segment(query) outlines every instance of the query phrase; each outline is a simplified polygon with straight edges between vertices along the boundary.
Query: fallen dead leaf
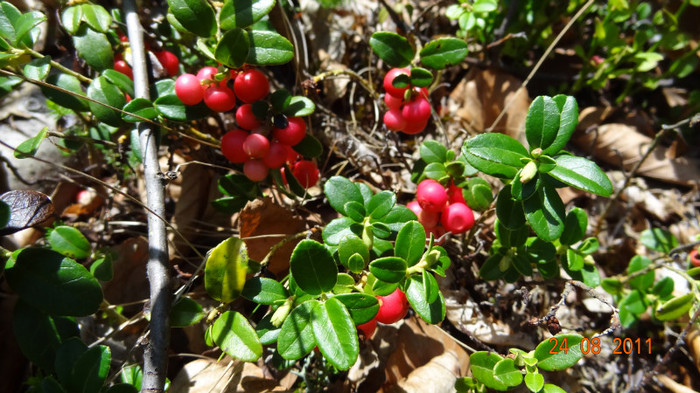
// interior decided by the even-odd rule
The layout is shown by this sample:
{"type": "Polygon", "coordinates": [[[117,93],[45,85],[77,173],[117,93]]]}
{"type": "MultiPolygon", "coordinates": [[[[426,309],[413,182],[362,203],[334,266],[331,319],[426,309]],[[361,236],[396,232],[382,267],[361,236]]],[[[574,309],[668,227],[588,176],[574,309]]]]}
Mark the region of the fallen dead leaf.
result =
{"type": "Polygon", "coordinates": [[[414,370],[404,379],[399,381],[397,386],[390,390],[390,392],[423,393],[441,393],[454,391],[454,384],[460,373],[465,371],[459,360],[458,355],[450,350],[448,350],[443,353],[433,358],[426,364],[414,370]]]}
{"type": "Polygon", "coordinates": [[[113,262],[114,275],[111,281],[104,283],[103,288],[105,299],[112,304],[118,304],[136,301],[148,298],[149,294],[148,289],[149,287],[146,272],[146,266],[148,259],[148,243],[145,238],[135,237],[126,240],[112,249],[117,255],[113,262]]]}
{"type": "Polygon", "coordinates": [[[288,373],[280,382],[266,377],[262,369],[256,363],[243,363],[235,361],[222,361],[218,362],[214,359],[198,359],[185,365],[172,382],[169,393],[251,393],[274,392],[287,392],[297,378],[294,374],[288,373]]]}

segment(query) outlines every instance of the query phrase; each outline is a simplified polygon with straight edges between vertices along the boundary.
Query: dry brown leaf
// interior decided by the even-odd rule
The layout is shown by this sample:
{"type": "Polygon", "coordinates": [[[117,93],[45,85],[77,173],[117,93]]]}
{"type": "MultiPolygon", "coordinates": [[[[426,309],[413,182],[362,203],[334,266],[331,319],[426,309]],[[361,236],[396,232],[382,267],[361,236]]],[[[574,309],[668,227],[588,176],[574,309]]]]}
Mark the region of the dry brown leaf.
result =
{"type": "Polygon", "coordinates": [[[508,102],[512,100],[509,105],[507,111],[493,130],[497,132],[503,133],[522,141],[524,140],[524,125],[530,102],[527,91],[521,87],[521,81],[506,73],[491,69],[482,70],[474,67],[469,72],[465,78],[459,83],[450,96],[454,100],[460,104],[457,114],[462,124],[471,134],[480,133],[492,125],[508,102]]]}
{"type": "Polygon", "coordinates": [[[700,331],[693,329],[689,334],[686,340],[691,355],[699,372],[700,370],[700,331]]]}
{"type": "Polygon", "coordinates": [[[118,304],[136,301],[148,298],[149,294],[148,290],[149,286],[147,281],[146,270],[146,266],[148,259],[148,243],[146,239],[139,237],[128,239],[112,249],[117,255],[113,262],[114,277],[111,281],[104,283],[103,289],[104,295],[106,300],[113,304],[118,304]]]}
{"type": "Polygon", "coordinates": [[[667,389],[673,393],[699,393],[693,389],[679,383],[670,378],[669,376],[661,374],[657,376],[657,378],[661,384],[665,386],[667,389]]]}
{"type": "MultiPolygon", "coordinates": [[[[283,240],[285,235],[291,235],[303,231],[306,227],[304,221],[288,210],[276,204],[269,198],[258,199],[248,203],[239,215],[239,233],[247,245],[249,257],[254,260],[259,261],[265,257],[272,247],[283,240]]],[[[289,267],[289,258],[298,241],[289,241],[275,252],[266,268],[278,277],[284,276],[289,267]]]]}
{"type": "Polygon", "coordinates": [[[433,358],[426,364],[414,370],[403,380],[399,381],[397,386],[390,390],[390,392],[425,393],[450,393],[454,391],[454,385],[460,373],[465,371],[459,360],[458,355],[450,350],[448,350],[443,353],[433,358]]]}
{"type": "Polygon", "coordinates": [[[234,393],[239,391],[236,388],[241,377],[243,368],[243,364],[232,365],[231,363],[217,362],[212,359],[199,359],[188,363],[182,368],[176,377],[172,382],[168,391],[170,393],[234,393]]]}

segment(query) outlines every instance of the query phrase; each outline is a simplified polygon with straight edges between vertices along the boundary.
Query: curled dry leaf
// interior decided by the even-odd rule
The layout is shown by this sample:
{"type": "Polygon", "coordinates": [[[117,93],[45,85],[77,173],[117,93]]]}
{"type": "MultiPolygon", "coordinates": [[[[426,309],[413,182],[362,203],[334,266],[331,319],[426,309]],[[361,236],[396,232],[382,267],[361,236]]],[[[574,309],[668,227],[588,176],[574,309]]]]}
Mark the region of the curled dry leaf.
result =
{"type": "Polygon", "coordinates": [[[474,67],[469,72],[465,78],[460,82],[451,94],[451,98],[461,105],[456,114],[463,126],[472,134],[481,133],[492,125],[508,103],[507,111],[498,123],[493,127],[493,131],[503,133],[524,142],[524,131],[525,121],[530,102],[526,89],[521,88],[521,81],[506,73],[491,69],[481,70],[474,67]]]}
{"type": "Polygon", "coordinates": [[[244,364],[240,363],[234,365],[229,362],[217,362],[213,359],[199,359],[188,363],[182,368],[176,377],[172,382],[168,391],[172,393],[207,393],[211,392],[220,393],[233,393],[239,391],[236,389],[241,377],[241,372],[244,364]]]}
{"type": "Polygon", "coordinates": [[[10,217],[8,222],[5,227],[0,229],[0,236],[11,234],[27,228],[38,226],[48,226],[55,218],[55,209],[53,203],[47,195],[39,192],[27,190],[17,190],[4,193],[0,196],[0,200],[8,205],[10,209],[10,217]]]}
{"type": "Polygon", "coordinates": [[[389,391],[391,392],[422,393],[449,393],[454,391],[454,384],[459,375],[460,371],[463,371],[463,367],[456,353],[450,350],[446,350],[445,352],[433,358],[426,364],[414,370],[403,380],[399,381],[395,388],[389,391]]]}

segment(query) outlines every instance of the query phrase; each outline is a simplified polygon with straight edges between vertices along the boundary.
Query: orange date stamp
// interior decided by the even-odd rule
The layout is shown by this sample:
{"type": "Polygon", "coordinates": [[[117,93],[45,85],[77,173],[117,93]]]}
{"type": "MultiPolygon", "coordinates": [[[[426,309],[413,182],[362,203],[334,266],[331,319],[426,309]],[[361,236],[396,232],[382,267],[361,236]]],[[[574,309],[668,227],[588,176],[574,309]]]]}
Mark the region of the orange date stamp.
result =
{"type": "MultiPolygon", "coordinates": [[[[647,354],[651,355],[651,338],[642,341],[641,338],[631,339],[633,338],[613,338],[613,344],[615,347],[612,352],[613,355],[647,354]]],[[[580,352],[584,355],[592,354],[597,355],[601,353],[601,340],[597,337],[590,339],[584,337],[578,345],[580,352]]],[[[569,351],[576,348],[570,347],[567,338],[552,337],[547,341],[554,344],[548,353],[554,355],[563,352],[565,355],[569,351]]]]}

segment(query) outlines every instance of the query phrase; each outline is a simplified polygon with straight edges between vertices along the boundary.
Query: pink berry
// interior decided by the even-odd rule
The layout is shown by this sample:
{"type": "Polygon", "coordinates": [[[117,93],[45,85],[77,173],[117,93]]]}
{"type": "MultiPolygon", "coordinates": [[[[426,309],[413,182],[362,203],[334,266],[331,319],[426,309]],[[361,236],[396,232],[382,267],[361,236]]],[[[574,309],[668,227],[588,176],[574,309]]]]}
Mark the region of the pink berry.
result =
{"type": "Polygon", "coordinates": [[[232,163],[243,163],[249,159],[248,154],[243,149],[243,144],[246,140],[249,134],[242,130],[236,129],[230,131],[223,135],[221,142],[221,149],[224,156],[232,163]]]}
{"type": "Polygon", "coordinates": [[[203,98],[203,89],[199,80],[194,74],[182,74],[177,79],[175,83],[175,91],[178,98],[186,105],[195,105],[201,102],[203,98]]]}
{"type": "Polygon", "coordinates": [[[444,209],[448,199],[446,190],[442,185],[434,181],[423,186],[419,185],[416,195],[416,198],[422,209],[429,212],[440,213],[444,209]]]}
{"type": "Polygon", "coordinates": [[[461,188],[457,186],[452,182],[451,181],[450,185],[447,190],[449,202],[450,204],[457,203],[461,203],[466,204],[466,202],[463,196],[462,188],[461,188]]]}
{"type": "Polygon", "coordinates": [[[391,109],[400,109],[404,102],[402,97],[396,97],[392,95],[388,94],[384,94],[384,101],[388,108],[391,109]]]}
{"type": "Polygon", "coordinates": [[[394,87],[392,83],[394,79],[398,76],[402,74],[410,75],[410,70],[407,68],[392,68],[385,76],[383,82],[383,86],[387,94],[389,94],[395,97],[402,98],[407,87],[401,88],[394,87]]]}
{"type": "Polygon", "coordinates": [[[290,146],[294,146],[301,142],[306,137],[306,123],[301,117],[287,117],[288,123],[287,128],[279,128],[275,127],[273,130],[273,138],[277,139],[281,143],[290,146]]]}
{"type": "Polygon", "coordinates": [[[403,117],[408,124],[417,123],[422,123],[426,122],[429,118],[431,113],[431,108],[429,103],[424,97],[418,96],[411,101],[405,104],[402,109],[402,113],[403,117]]]}
{"type": "Polygon", "coordinates": [[[471,209],[466,204],[460,203],[453,203],[443,210],[441,220],[441,224],[446,230],[455,234],[463,233],[472,228],[474,224],[474,215],[471,209]]]}
{"type": "Polygon", "coordinates": [[[407,122],[403,117],[400,109],[391,109],[385,113],[383,117],[384,122],[388,129],[392,131],[401,131],[407,126],[407,122]]]}
{"type": "Polygon", "coordinates": [[[126,61],[122,59],[118,60],[115,60],[113,69],[115,70],[129,77],[129,78],[133,80],[133,73],[132,69],[126,61]]]}
{"type": "Polygon", "coordinates": [[[247,153],[250,158],[262,158],[266,156],[270,148],[270,144],[268,139],[263,135],[255,133],[249,135],[246,139],[243,144],[243,150],[247,153]]]}
{"type": "Polygon", "coordinates": [[[377,322],[380,322],[384,324],[392,324],[404,318],[408,312],[409,304],[405,294],[398,288],[393,292],[386,296],[377,296],[380,306],[376,318],[377,322]]]}
{"type": "Polygon", "coordinates": [[[412,211],[413,211],[416,216],[419,217],[420,217],[420,213],[422,212],[422,208],[420,206],[416,200],[410,202],[405,206],[408,208],[412,211]]]}
{"type": "Polygon", "coordinates": [[[204,102],[210,109],[216,112],[227,112],[235,108],[236,98],[232,90],[227,87],[214,85],[207,88],[204,92],[204,102]]]}
{"type": "Polygon", "coordinates": [[[179,68],[179,60],[176,55],[171,52],[167,50],[157,52],[153,52],[155,56],[167,72],[169,76],[174,76],[178,74],[179,68]]]}
{"type": "Polygon", "coordinates": [[[266,97],[269,92],[269,82],[266,76],[260,71],[256,69],[248,69],[238,74],[234,82],[234,89],[237,96],[240,100],[246,103],[252,103],[266,97]]]}
{"type": "Polygon", "coordinates": [[[414,135],[412,134],[417,134],[423,131],[427,125],[429,120],[430,119],[426,119],[424,122],[420,123],[408,123],[407,121],[407,124],[402,131],[407,134],[414,135]]]}
{"type": "Polygon", "coordinates": [[[252,159],[245,162],[243,169],[245,176],[252,181],[258,182],[264,180],[267,176],[269,171],[267,166],[260,160],[256,159],[252,159]]]}
{"type": "Polygon", "coordinates": [[[279,168],[283,166],[287,160],[287,156],[288,152],[287,150],[287,146],[276,142],[270,143],[269,151],[263,159],[263,163],[269,168],[279,168]]]}
{"type": "Polygon", "coordinates": [[[211,83],[215,82],[215,76],[218,72],[218,69],[214,67],[210,66],[206,66],[202,68],[201,68],[196,75],[196,76],[201,82],[208,81],[211,83]]]}

